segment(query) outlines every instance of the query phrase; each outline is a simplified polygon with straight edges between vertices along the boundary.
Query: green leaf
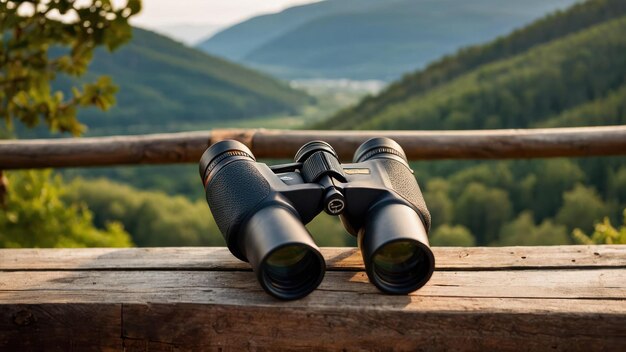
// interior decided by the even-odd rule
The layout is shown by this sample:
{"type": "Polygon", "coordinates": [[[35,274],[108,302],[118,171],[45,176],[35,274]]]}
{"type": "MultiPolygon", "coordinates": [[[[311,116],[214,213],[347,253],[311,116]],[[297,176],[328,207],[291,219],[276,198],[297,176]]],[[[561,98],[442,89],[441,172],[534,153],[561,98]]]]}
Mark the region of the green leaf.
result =
{"type": "Polygon", "coordinates": [[[131,11],[132,16],[133,15],[136,14],[140,12],[142,7],[141,0],[129,0],[127,6],[131,11]]]}
{"type": "Polygon", "coordinates": [[[0,50],[0,115],[7,126],[11,126],[14,119],[19,120],[28,127],[34,127],[41,121],[45,121],[49,129],[72,133],[78,136],[85,128],[76,120],[77,108],[93,106],[106,110],[115,104],[115,94],[118,90],[109,77],[100,78],[95,84],[84,86],[82,93],[78,87],[70,87],[73,94],[67,99],[61,92],[51,90],[51,83],[59,73],[78,77],[86,73],[95,49],[101,45],[113,50],[130,40],[133,29],[127,21],[141,10],[141,0],[130,0],[123,8],[114,9],[110,0],[87,0],[79,2],[68,0],[35,1],[39,12],[56,10],[63,15],[73,10],[78,17],[72,21],[62,21],[37,14],[29,17],[19,16],[16,9],[8,9],[6,2],[0,2],[0,50]],[[56,56],[56,51],[66,52],[66,55],[56,56]],[[55,55],[49,55],[50,47],[55,49],[55,55]]]}

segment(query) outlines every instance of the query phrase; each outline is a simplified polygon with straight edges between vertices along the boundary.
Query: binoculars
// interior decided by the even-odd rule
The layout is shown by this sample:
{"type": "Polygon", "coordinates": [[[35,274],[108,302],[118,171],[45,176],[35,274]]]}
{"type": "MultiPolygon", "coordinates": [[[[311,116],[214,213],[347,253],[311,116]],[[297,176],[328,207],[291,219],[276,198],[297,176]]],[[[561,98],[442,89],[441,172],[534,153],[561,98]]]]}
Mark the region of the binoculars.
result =
{"type": "Polygon", "coordinates": [[[208,205],[231,253],[239,259],[249,262],[264,291],[280,299],[289,300],[301,298],[312,292],[322,281],[326,268],[324,259],[305,225],[323,210],[328,214],[339,216],[346,230],[357,238],[369,280],[381,291],[392,294],[407,294],[423,286],[430,278],[434,270],[435,259],[429,245],[427,234],[430,227],[430,217],[420,189],[400,145],[388,138],[373,138],[360,145],[354,154],[353,163],[341,164],[335,151],[328,143],[314,140],[301,147],[295,155],[295,162],[272,166],[257,162],[251,151],[242,143],[232,140],[221,141],[208,148],[201,157],[199,170],[205,189],[208,205]]]}

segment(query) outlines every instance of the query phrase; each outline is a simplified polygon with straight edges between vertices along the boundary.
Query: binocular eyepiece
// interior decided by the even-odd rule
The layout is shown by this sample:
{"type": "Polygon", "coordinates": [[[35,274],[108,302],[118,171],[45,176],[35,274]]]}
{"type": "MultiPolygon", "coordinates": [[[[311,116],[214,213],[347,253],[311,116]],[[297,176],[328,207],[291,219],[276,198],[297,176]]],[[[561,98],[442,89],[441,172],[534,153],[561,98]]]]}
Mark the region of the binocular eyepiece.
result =
{"type": "Polygon", "coordinates": [[[352,164],[341,164],[334,149],[327,142],[315,141],[305,144],[296,154],[294,163],[271,166],[257,162],[249,149],[239,141],[227,140],[214,144],[204,153],[200,161],[200,174],[205,188],[207,202],[231,252],[240,259],[249,262],[264,290],[279,299],[298,299],[311,293],[322,281],[325,271],[325,261],[305,225],[323,210],[330,215],[339,215],[347,231],[358,238],[358,242],[370,281],[383,292],[394,294],[407,294],[423,286],[430,278],[434,270],[435,259],[429,247],[427,235],[430,224],[430,215],[402,148],[393,140],[386,138],[373,138],[362,144],[356,151],[352,164]]]}

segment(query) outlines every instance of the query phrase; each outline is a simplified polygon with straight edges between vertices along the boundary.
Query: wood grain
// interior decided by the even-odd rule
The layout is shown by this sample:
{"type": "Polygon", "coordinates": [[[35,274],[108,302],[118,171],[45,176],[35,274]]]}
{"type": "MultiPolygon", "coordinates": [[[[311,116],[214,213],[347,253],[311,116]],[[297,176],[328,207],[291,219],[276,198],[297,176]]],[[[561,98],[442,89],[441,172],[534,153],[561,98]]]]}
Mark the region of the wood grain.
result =
{"type": "Polygon", "coordinates": [[[266,307],[243,308],[239,306],[202,306],[183,304],[174,312],[167,305],[150,304],[146,305],[124,305],[125,328],[126,336],[142,341],[149,341],[156,343],[147,348],[137,348],[136,351],[161,350],[165,351],[178,350],[273,351],[277,350],[300,351],[458,351],[512,351],[517,350],[548,351],[582,351],[623,350],[624,344],[623,317],[608,315],[602,318],[577,315],[541,314],[492,314],[487,311],[469,313],[465,312],[435,311],[426,313],[412,311],[400,312],[384,309],[367,309],[348,311],[334,309],[300,308],[281,308],[278,320],[276,308],[266,307]],[[172,322],[171,326],[149,323],[156,320],[172,322]],[[582,325],[589,327],[583,331],[579,330],[582,325]],[[171,337],[164,340],[163,336],[171,337]]]}
{"type": "Polygon", "coordinates": [[[330,267],[320,287],[304,299],[286,302],[278,301],[263,292],[245,263],[238,262],[223,248],[48,249],[0,250],[0,351],[358,351],[532,350],[545,351],[622,351],[626,349],[626,246],[556,246],[552,247],[455,248],[434,248],[439,265],[429,284],[407,296],[383,295],[367,281],[357,249],[351,248],[324,248],[323,253],[330,267]]]}
{"type": "MultiPolygon", "coordinates": [[[[101,248],[79,249],[3,249],[0,259],[0,270],[108,270],[112,269],[133,270],[249,270],[249,265],[236,259],[225,247],[170,247],[168,248],[101,248]]],[[[592,246],[579,245],[575,246],[497,247],[433,247],[438,270],[485,270],[549,268],[583,268],[606,267],[626,268],[626,246],[614,245],[592,246]]],[[[361,253],[355,248],[325,247],[321,249],[327,263],[327,270],[364,270],[361,253]]]]}
{"type": "Polygon", "coordinates": [[[314,140],[325,140],[333,146],[343,160],[349,161],[359,144],[370,138],[384,136],[392,138],[402,145],[408,158],[413,160],[436,159],[477,159],[562,157],[612,155],[626,155],[626,126],[574,127],[572,128],[456,131],[347,131],[232,129],[180,133],[64,139],[6,140],[0,141],[0,170],[28,168],[94,166],[133,164],[152,164],[198,162],[202,153],[213,143],[226,139],[236,139],[249,146],[257,158],[280,158],[291,159],[304,143],[314,140]]]}
{"type": "MultiPolygon", "coordinates": [[[[288,306],[314,305],[319,307],[336,308],[341,304],[341,309],[363,309],[384,306],[388,309],[415,310],[429,310],[434,309],[427,300],[431,297],[464,298],[468,297],[479,298],[590,299],[626,301],[626,269],[608,269],[584,270],[521,271],[478,271],[460,272],[450,271],[436,272],[427,286],[407,296],[402,297],[383,295],[369,282],[364,272],[327,272],[323,282],[306,300],[286,303],[277,301],[262,292],[252,272],[178,271],[120,271],[32,272],[27,275],[21,272],[3,272],[0,287],[0,302],[13,304],[56,303],[146,303],[181,303],[288,306]]],[[[489,307],[493,311],[505,311],[510,308],[505,301],[489,307]]],[[[435,309],[462,310],[451,299],[446,305],[435,309]]],[[[563,307],[566,312],[584,311],[585,307],[563,307]]],[[[542,306],[526,308],[527,312],[544,311],[542,306]]],[[[626,304],[618,311],[626,314],[626,304]]]]}
{"type": "Polygon", "coordinates": [[[38,352],[43,351],[123,351],[123,342],[121,337],[122,325],[122,313],[121,304],[49,304],[42,302],[34,304],[7,304],[3,302],[0,306],[0,351],[38,352]]]}

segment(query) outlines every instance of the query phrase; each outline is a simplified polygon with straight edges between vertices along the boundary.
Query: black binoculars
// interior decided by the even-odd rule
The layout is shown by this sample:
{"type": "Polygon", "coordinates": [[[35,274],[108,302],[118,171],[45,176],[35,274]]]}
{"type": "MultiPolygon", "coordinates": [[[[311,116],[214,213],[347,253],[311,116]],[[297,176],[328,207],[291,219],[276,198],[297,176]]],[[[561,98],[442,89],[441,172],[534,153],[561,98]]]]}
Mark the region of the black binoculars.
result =
{"type": "Polygon", "coordinates": [[[352,164],[341,164],[335,151],[327,142],[313,141],[302,146],[296,154],[294,163],[271,166],[256,161],[251,151],[242,142],[227,140],[216,143],[205,151],[200,161],[200,174],[205,188],[207,202],[232,254],[243,261],[248,261],[265,291],[280,299],[290,300],[306,296],[320,284],[325,272],[325,261],[305,225],[323,210],[330,215],[338,215],[347,231],[357,237],[369,280],[383,292],[394,294],[407,294],[423,286],[430,278],[434,270],[435,259],[429,245],[427,234],[430,227],[430,217],[420,189],[400,145],[388,138],[372,138],[356,149],[352,164]]]}

